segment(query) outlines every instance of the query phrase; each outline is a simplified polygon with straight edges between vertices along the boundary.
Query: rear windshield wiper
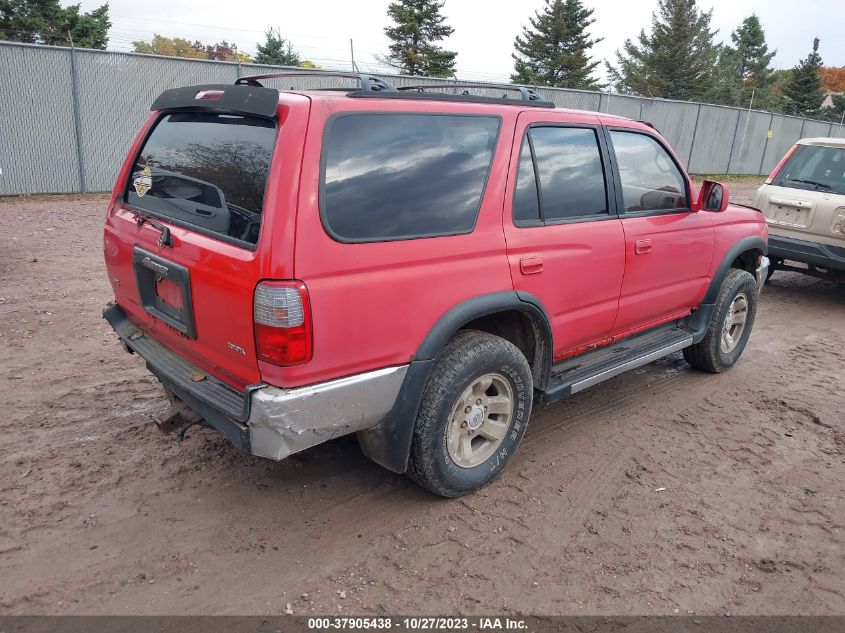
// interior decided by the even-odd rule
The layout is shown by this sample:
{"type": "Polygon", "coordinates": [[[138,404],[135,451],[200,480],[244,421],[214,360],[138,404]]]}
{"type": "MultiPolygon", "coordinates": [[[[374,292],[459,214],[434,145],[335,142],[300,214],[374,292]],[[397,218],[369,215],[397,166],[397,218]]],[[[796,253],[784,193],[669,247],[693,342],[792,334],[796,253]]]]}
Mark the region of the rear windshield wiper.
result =
{"type": "Polygon", "coordinates": [[[828,189],[834,188],[829,184],[807,179],[801,179],[787,178],[788,181],[792,182],[796,182],[806,184],[813,185],[817,187],[828,189]]]}
{"type": "Polygon", "coordinates": [[[140,228],[143,224],[147,223],[154,228],[160,231],[161,234],[158,241],[160,247],[173,246],[173,241],[169,228],[158,221],[153,215],[138,209],[133,209],[137,226],[140,228]]]}

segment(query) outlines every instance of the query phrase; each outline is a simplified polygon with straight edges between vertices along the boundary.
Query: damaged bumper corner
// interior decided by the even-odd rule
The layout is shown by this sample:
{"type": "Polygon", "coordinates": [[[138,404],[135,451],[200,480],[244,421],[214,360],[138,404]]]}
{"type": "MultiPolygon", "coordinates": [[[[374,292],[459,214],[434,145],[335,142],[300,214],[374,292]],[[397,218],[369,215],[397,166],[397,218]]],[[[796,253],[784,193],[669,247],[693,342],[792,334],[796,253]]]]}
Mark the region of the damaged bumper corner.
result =
{"type": "Polygon", "coordinates": [[[258,384],[239,391],[211,375],[196,383],[192,378],[200,369],[142,331],[130,321],[123,309],[118,304],[110,304],[104,311],[104,316],[115,330],[124,346],[144,359],[148,368],[164,386],[173,406],[170,419],[156,422],[162,431],[180,433],[193,424],[208,426],[223,434],[238,447],[255,455],[277,460],[333,438],[374,427],[391,411],[400,390],[409,365],[381,369],[304,387],[287,389],[258,384]]]}
{"type": "Polygon", "coordinates": [[[288,389],[265,387],[252,392],[251,408],[248,424],[251,452],[258,456],[278,460],[328,440],[375,426],[391,411],[408,369],[408,365],[377,370],[302,388],[288,389]]]}

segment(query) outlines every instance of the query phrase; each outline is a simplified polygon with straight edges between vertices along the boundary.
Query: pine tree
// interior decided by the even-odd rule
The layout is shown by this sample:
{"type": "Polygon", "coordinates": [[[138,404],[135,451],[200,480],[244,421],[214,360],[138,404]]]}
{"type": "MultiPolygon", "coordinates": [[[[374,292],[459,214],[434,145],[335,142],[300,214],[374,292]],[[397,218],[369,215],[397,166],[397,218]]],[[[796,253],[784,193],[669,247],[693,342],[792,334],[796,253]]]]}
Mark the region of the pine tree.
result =
{"type": "Polygon", "coordinates": [[[385,32],[392,42],[389,47],[390,53],[378,59],[404,74],[440,77],[448,77],[454,75],[456,52],[448,51],[432,42],[438,42],[452,34],[454,29],[445,23],[445,17],[440,13],[445,3],[438,0],[399,0],[389,5],[388,15],[396,25],[385,28],[385,32]]]}
{"type": "Polygon", "coordinates": [[[642,95],[687,100],[700,100],[712,93],[716,80],[714,69],[717,65],[719,49],[713,39],[716,32],[709,29],[713,10],[706,12],[699,10],[695,0],[659,0],[657,13],[653,14],[651,34],[641,31],[636,43],[629,39],[625,41],[622,52],[617,51],[617,68],[608,64],[608,73],[613,83],[618,90],[642,95]]]}
{"type": "Polygon", "coordinates": [[[722,101],[726,103],[745,105],[749,103],[753,90],[755,103],[763,107],[771,101],[771,95],[769,89],[771,68],[770,63],[776,54],[775,50],[769,51],[762,25],[756,15],[752,14],[730,35],[734,47],[727,46],[722,53],[729,61],[736,84],[736,102],[722,101]]]}
{"type": "Polygon", "coordinates": [[[783,86],[784,100],[784,105],[787,113],[805,116],[811,116],[820,108],[823,97],[821,90],[821,80],[818,72],[822,66],[822,58],[818,52],[819,44],[819,38],[814,38],[812,52],[796,66],[791,70],[790,75],[783,86]]]}
{"type": "Polygon", "coordinates": [[[593,10],[585,7],[580,0],[546,0],[545,7],[529,19],[532,28],[523,27],[523,33],[514,40],[516,52],[512,54],[516,65],[510,80],[516,83],[544,85],[578,89],[595,90],[602,87],[591,74],[599,63],[590,57],[590,49],[603,38],[590,39],[586,29],[594,23],[593,10]]]}
{"type": "Polygon", "coordinates": [[[274,30],[271,26],[267,31],[265,35],[265,42],[262,44],[257,44],[257,52],[254,58],[254,63],[259,64],[289,66],[299,66],[302,62],[300,56],[293,48],[290,42],[282,37],[279,29],[274,30]]]}
{"type": "Polygon", "coordinates": [[[0,0],[0,40],[5,40],[29,43],[67,46],[72,42],[75,47],[105,49],[108,43],[108,31],[111,26],[108,3],[89,12],[83,13],[79,4],[62,8],[58,0],[0,0]]]}

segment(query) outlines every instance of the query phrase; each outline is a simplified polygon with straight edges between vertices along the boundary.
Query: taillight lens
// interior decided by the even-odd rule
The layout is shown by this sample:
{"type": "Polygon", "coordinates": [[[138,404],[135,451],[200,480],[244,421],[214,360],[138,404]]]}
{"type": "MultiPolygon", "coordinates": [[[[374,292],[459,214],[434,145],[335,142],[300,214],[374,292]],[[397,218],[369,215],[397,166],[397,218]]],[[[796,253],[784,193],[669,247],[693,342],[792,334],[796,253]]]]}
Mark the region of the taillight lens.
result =
{"type": "Polygon", "coordinates": [[[254,298],[254,321],[257,355],[259,360],[278,366],[289,366],[307,363],[312,357],[312,339],[310,306],[306,286],[300,281],[261,282],[256,288],[254,298]]]}
{"type": "Polygon", "coordinates": [[[767,184],[771,184],[788,160],[796,150],[798,146],[797,144],[792,146],[775,167],[768,177],[765,182],[767,184]]]}

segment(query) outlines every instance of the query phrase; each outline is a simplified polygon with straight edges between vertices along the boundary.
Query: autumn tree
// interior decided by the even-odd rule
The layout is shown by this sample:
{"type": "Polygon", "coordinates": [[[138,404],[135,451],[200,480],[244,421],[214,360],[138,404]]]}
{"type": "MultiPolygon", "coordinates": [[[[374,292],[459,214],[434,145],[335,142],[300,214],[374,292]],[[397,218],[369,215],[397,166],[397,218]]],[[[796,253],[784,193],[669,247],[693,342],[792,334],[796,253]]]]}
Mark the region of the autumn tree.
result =
{"type": "Polygon", "coordinates": [[[249,56],[238,52],[235,45],[224,40],[214,44],[205,44],[197,40],[192,42],[184,38],[174,37],[165,37],[156,33],[150,41],[136,41],[132,42],[134,52],[139,53],[185,58],[224,61],[240,61],[244,63],[250,61],[249,56]]]}
{"type": "Polygon", "coordinates": [[[529,19],[530,27],[523,27],[523,33],[517,37],[514,44],[516,52],[512,54],[516,65],[510,80],[516,83],[537,84],[567,88],[595,90],[601,87],[592,74],[599,62],[593,60],[590,54],[592,47],[603,38],[591,39],[587,30],[596,20],[592,17],[593,9],[585,7],[580,0],[546,0],[545,7],[529,19]]]}
{"type": "Polygon", "coordinates": [[[132,41],[133,51],[137,53],[150,54],[175,57],[207,59],[204,46],[200,45],[198,46],[186,39],[177,37],[169,38],[155,33],[153,37],[149,42],[145,41],[132,41]]]}
{"type": "Polygon", "coordinates": [[[826,93],[831,92],[845,92],[845,66],[841,67],[821,67],[819,70],[822,91],[826,93]]]}

